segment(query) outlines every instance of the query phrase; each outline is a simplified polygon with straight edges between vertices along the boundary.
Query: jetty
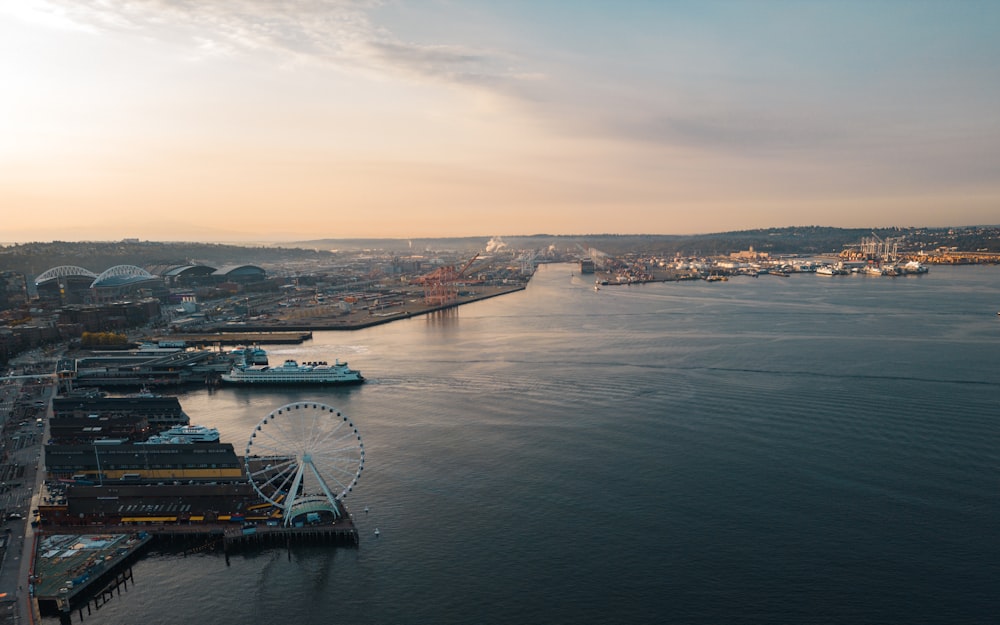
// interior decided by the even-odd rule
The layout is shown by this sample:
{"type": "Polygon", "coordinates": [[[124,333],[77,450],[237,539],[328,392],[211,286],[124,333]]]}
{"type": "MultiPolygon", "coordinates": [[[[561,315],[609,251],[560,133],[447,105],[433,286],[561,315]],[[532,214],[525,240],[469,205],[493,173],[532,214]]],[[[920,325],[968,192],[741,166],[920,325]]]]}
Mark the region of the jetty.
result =
{"type": "Polygon", "coordinates": [[[286,548],[298,545],[324,545],[356,547],[360,540],[351,518],[347,517],[330,524],[304,524],[288,527],[281,525],[218,523],[192,524],[143,524],[140,528],[121,525],[96,526],[92,525],[51,527],[36,535],[33,563],[28,593],[36,600],[39,614],[58,614],[66,616],[77,610],[81,619],[95,612],[134,581],[132,564],[153,546],[165,550],[179,550],[186,554],[221,549],[227,558],[234,552],[266,548],[286,548]]]}
{"type": "Polygon", "coordinates": [[[94,600],[96,609],[108,600],[110,594],[132,579],[131,565],[144,551],[153,537],[145,532],[113,533],[93,533],[96,528],[90,526],[85,533],[51,533],[37,534],[35,538],[35,550],[29,581],[29,593],[37,602],[39,612],[68,614],[74,605],[86,606],[90,612],[90,599],[94,600]],[[86,596],[86,603],[80,602],[86,596]]]}
{"type": "Polygon", "coordinates": [[[231,331],[220,329],[216,332],[200,333],[179,333],[162,336],[153,337],[151,341],[164,344],[173,343],[183,344],[187,346],[238,345],[271,344],[300,344],[312,338],[312,330],[285,329],[278,331],[273,331],[266,329],[251,329],[242,328],[231,331]]]}

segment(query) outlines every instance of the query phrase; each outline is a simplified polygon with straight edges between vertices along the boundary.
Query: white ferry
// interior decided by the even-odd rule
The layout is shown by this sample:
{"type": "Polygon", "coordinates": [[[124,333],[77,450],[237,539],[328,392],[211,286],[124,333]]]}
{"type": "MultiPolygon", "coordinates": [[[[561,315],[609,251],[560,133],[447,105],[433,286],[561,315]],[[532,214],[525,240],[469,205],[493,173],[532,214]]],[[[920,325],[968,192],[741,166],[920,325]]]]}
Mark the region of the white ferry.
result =
{"type": "Polygon", "coordinates": [[[206,442],[218,442],[220,439],[220,432],[215,428],[210,428],[206,426],[198,425],[177,425],[149,438],[146,442],[148,444],[180,444],[206,442]]]}
{"type": "Polygon", "coordinates": [[[339,385],[361,384],[365,380],[360,372],[349,368],[346,362],[337,361],[332,365],[322,362],[311,362],[300,364],[294,360],[286,360],[279,366],[236,364],[228,373],[221,375],[221,380],[226,383],[237,384],[256,384],[265,385],[298,384],[339,385]]]}

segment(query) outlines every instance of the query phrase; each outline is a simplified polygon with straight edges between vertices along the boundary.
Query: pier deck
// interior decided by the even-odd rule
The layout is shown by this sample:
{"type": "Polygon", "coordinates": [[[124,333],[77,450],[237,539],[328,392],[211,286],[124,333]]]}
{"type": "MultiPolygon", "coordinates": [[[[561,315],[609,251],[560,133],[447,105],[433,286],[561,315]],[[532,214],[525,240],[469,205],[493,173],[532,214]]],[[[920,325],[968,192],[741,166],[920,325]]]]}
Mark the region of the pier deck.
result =
{"type": "Polygon", "coordinates": [[[144,533],[69,533],[39,535],[32,570],[32,594],[40,602],[50,602],[60,610],[68,610],[75,597],[91,588],[94,583],[106,583],[108,577],[117,574],[124,565],[138,555],[153,537],[144,533]]]}
{"type": "Polygon", "coordinates": [[[233,345],[274,344],[300,344],[312,337],[312,332],[308,330],[280,330],[272,331],[264,330],[260,331],[244,329],[240,331],[226,331],[203,333],[182,333],[153,337],[152,341],[183,341],[189,346],[233,345]]]}
{"type": "Polygon", "coordinates": [[[130,563],[144,552],[151,541],[158,539],[172,544],[179,540],[187,551],[222,548],[225,552],[272,546],[288,546],[296,544],[318,544],[352,546],[358,545],[358,534],[351,518],[343,518],[332,524],[290,527],[265,525],[215,524],[182,525],[172,524],[153,524],[136,527],[112,526],[66,526],[47,529],[39,535],[33,559],[31,593],[40,605],[66,613],[85,604],[92,598],[100,604],[107,600],[106,594],[131,578],[130,563]],[[188,549],[195,540],[198,544],[188,549]]]}

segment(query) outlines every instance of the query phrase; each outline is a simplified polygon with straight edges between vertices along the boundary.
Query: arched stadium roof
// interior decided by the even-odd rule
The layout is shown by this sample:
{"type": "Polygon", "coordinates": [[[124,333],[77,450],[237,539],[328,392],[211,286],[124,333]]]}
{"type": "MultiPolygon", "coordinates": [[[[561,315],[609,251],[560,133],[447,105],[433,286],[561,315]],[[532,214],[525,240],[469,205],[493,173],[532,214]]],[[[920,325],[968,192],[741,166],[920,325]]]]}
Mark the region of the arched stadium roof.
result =
{"type": "Polygon", "coordinates": [[[90,288],[100,288],[117,287],[140,283],[156,279],[157,278],[143,268],[132,265],[117,265],[106,270],[96,277],[90,288]]]}
{"type": "Polygon", "coordinates": [[[216,268],[205,265],[185,265],[181,266],[174,266],[160,273],[161,276],[166,277],[178,277],[185,274],[196,275],[205,275],[214,273],[216,268]]]}
{"type": "Polygon", "coordinates": [[[266,274],[265,270],[257,266],[251,265],[228,265],[220,268],[214,271],[213,275],[225,277],[234,276],[261,275],[266,274]]]}
{"type": "Polygon", "coordinates": [[[38,275],[35,279],[35,284],[38,285],[48,281],[56,280],[60,278],[75,277],[88,277],[95,280],[99,275],[84,268],[77,266],[62,265],[52,268],[38,275]]]}

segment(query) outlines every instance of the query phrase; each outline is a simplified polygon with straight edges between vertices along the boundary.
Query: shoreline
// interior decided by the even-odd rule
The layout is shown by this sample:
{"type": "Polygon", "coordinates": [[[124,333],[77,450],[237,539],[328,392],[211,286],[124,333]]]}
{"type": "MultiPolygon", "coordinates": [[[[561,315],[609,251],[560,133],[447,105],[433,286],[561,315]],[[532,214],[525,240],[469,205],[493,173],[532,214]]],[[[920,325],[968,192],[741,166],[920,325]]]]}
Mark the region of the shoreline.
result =
{"type": "MultiPolygon", "coordinates": [[[[269,322],[223,326],[217,326],[209,329],[220,334],[258,332],[264,333],[272,332],[349,331],[363,329],[403,319],[407,319],[436,312],[525,290],[527,285],[522,284],[511,287],[499,287],[494,291],[474,294],[447,304],[429,306],[421,302],[411,302],[405,303],[389,313],[373,313],[369,308],[364,311],[352,311],[338,318],[320,317],[311,323],[291,322],[286,319],[275,319],[269,322]]],[[[183,334],[178,334],[170,337],[178,340],[183,334]]]]}

